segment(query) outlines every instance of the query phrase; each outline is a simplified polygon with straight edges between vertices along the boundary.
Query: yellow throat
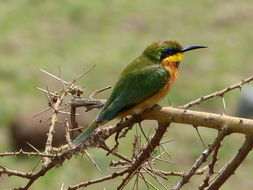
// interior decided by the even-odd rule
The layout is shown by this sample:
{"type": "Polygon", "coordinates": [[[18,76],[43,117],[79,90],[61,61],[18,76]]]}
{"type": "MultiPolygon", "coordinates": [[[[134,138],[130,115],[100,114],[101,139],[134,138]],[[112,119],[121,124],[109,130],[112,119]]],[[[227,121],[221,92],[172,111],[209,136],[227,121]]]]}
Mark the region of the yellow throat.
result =
{"type": "Polygon", "coordinates": [[[168,62],[172,63],[181,62],[184,56],[184,54],[182,53],[177,53],[173,55],[165,58],[163,61],[164,62],[168,62]]]}

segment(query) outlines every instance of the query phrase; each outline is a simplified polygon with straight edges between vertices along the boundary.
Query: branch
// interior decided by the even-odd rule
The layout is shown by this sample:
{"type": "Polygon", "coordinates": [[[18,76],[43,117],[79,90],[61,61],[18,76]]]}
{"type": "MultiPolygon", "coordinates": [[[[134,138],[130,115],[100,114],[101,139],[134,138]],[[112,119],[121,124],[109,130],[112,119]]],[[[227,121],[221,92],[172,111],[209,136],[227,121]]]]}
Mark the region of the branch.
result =
{"type": "Polygon", "coordinates": [[[189,182],[190,178],[195,174],[197,170],[201,165],[201,164],[205,162],[207,158],[214,149],[215,147],[219,146],[220,143],[228,133],[229,132],[225,129],[221,131],[220,131],[218,135],[214,141],[207,149],[203,151],[201,155],[196,161],[192,167],[182,178],[177,184],[177,185],[172,188],[172,190],[177,190],[181,189],[181,188],[184,184],[189,182]]]}
{"type": "Polygon", "coordinates": [[[85,182],[83,182],[79,184],[72,186],[68,187],[67,190],[75,190],[82,187],[86,187],[93,184],[102,182],[108,180],[110,180],[119,176],[123,176],[122,175],[127,172],[127,170],[123,170],[121,171],[112,173],[112,174],[98,179],[92,180],[85,182]]]}
{"type": "Polygon", "coordinates": [[[211,184],[207,189],[208,190],[218,190],[231,175],[234,174],[235,171],[243,161],[251,150],[252,150],[253,144],[253,136],[246,136],[246,138],[243,144],[239,150],[237,154],[233,159],[226,167],[222,172],[211,184]]]}
{"type": "Polygon", "coordinates": [[[21,149],[20,151],[16,152],[10,152],[0,153],[0,157],[13,156],[26,156],[30,157],[34,156],[47,157],[53,157],[57,156],[53,154],[48,154],[37,152],[26,152],[21,149]]]}
{"type": "Polygon", "coordinates": [[[85,111],[88,111],[94,108],[102,108],[106,101],[107,100],[99,99],[73,99],[71,102],[71,107],[75,107],[73,108],[80,107],[84,107],[88,110],[85,111]]]}
{"type": "Polygon", "coordinates": [[[128,181],[136,171],[136,170],[140,168],[143,163],[149,158],[151,154],[157,146],[159,146],[161,140],[169,125],[169,123],[163,123],[159,122],[159,125],[154,136],[152,137],[150,141],[145,148],[139,155],[136,159],[136,161],[132,163],[132,164],[128,169],[128,175],[124,178],[122,182],[117,188],[119,190],[123,188],[126,184],[128,181]]]}
{"type": "Polygon", "coordinates": [[[106,86],[108,87],[105,87],[101,89],[95,91],[88,97],[91,99],[93,99],[95,96],[104,91],[111,88],[111,86],[106,86]]]}
{"type": "Polygon", "coordinates": [[[210,176],[211,177],[214,173],[214,169],[215,165],[218,160],[218,155],[220,147],[221,149],[222,142],[220,141],[215,148],[214,151],[213,155],[212,160],[209,164],[208,166],[209,170],[207,174],[206,175],[205,179],[204,179],[202,184],[199,186],[199,190],[205,190],[203,189],[209,185],[210,176]]]}
{"type": "Polygon", "coordinates": [[[0,171],[0,177],[4,174],[8,175],[9,176],[16,176],[24,178],[30,179],[32,175],[31,173],[27,173],[21,172],[15,170],[11,170],[5,167],[1,166],[0,167],[1,168],[3,169],[1,170],[0,171]]]}
{"type": "Polygon", "coordinates": [[[230,91],[238,88],[241,89],[243,85],[248,83],[252,81],[253,80],[253,76],[250,76],[250,77],[243,80],[239,83],[235,84],[220,91],[204,96],[201,97],[188,103],[181,107],[179,108],[187,109],[192,106],[197,105],[207,100],[208,100],[218,97],[223,97],[225,93],[226,93],[230,91]]]}
{"type": "Polygon", "coordinates": [[[57,167],[63,164],[63,163],[66,159],[70,159],[74,154],[74,152],[73,150],[69,150],[55,156],[55,157],[51,159],[53,160],[49,160],[48,164],[41,168],[38,172],[34,173],[33,173],[29,176],[29,180],[27,184],[23,187],[17,188],[15,189],[21,190],[25,190],[29,189],[32,184],[39,178],[43,176],[50,170],[55,167],[57,167]]]}
{"type": "Polygon", "coordinates": [[[217,114],[205,112],[186,110],[170,107],[160,107],[158,104],[151,109],[146,112],[142,113],[140,117],[144,120],[156,120],[160,122],[166,123],[171,122],[178,123],[187,124],[195,126],[201,126],[214,129],[221,130],[225,125],[227,129],[233,133],[240,133],[248,135],[253,135],[253,120],[249,119],[241,118],[237,117],[227,116],[223,114],[217,114]]]}

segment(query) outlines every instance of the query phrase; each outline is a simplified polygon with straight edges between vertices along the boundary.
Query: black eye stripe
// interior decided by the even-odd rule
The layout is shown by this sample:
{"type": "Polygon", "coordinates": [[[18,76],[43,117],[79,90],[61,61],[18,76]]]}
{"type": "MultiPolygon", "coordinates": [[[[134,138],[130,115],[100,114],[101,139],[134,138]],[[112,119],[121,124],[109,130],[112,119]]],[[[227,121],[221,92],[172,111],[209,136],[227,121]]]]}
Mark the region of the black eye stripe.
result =
{"type": "Polygon", "coordinates": [[[167,57],[175,54],[180,52],[181,51],[174,47],[171,48],[168,48],[164,49],[161,53],[160,60],[161,60],[167,57]]]}
{"type": "Polygon", "coordinates": [[[163,54],[171,55],[175,54],[179,52],[176,48],[167,48],[163,50],[162,53],[163,54]]]}

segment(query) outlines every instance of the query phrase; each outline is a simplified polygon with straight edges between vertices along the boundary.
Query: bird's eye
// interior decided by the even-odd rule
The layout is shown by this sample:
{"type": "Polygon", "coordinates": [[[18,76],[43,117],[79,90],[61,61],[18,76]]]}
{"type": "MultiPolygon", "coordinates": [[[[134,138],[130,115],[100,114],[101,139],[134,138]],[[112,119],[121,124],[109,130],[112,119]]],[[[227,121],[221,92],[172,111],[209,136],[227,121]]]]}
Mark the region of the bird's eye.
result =
{"type": "Polygon", "coordinates": [[[163,50],[162,53],[162,54],[166,54],[169,55],[167,56],[172,55],[178,52],[176,48],[167,48],[163,50]]]}
{"type": "Polygon", "coordinates": [[[175,54],[179,52],[176,48],[168,48],[164,49],[161,53],[161,57],[160,58],[161,60],[167,57],[175,54]]]}

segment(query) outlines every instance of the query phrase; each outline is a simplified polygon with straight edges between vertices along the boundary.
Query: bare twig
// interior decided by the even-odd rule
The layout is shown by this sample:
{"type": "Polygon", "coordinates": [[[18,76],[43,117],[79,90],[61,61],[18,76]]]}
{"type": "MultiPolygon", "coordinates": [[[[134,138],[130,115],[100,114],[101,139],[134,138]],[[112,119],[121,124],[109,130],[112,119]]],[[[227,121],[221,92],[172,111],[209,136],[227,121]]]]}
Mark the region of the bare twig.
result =
{"type": "Polygon", "coordinates": [[[0,175],[1,177],[4,173],[5,174],[9,176],[18,176],[18,177],[30,179],[32,175],[32,173],[28,173],[20,172],[15,170],[11,170],[3,166],[0,166],[1,169],[2,167],[2,170],[0,170],[0,175]]]}
{"type": "Polygon", "coordinates": [[[52,110],[52,107],[48,107],[46,108],[35,115],[32,117],[36,117],[50,110],[51,108],[52,110]]]}
{"type": "Polygon", "coordinates": [[[175,164],[174,163],[169,161],[165,159],[160,158],[151,156],[151,159],[152,157],[155,161],[156,160],[167,163],[171,164],[175,164]]]}
{"type": "Polygon", "coordinates": [[[253,76],[250,76],[250,77],[243,80],[239,83],[232,85],[231,86],[224,89],[220,91],[204,96],[201,97],[188,103],[181,107],[179,108],[186,109],[187,109],[195,105],[197,105],[207,100],[208,100],[218,97],[223,97],[225,93],[229,92],[230,91],[238,88],[241,89],[243,85],[248,83],[252,81],[253,80],[253,76]]]}
{"type": "Polygon", "coordinates": [[[56,93],[49,92],[46,90],[39,87],[36,87],[37,89],[45,93],[50,93],[51,96],[57,97],[59,95],[54,94],[56,93]]]}
{"type": "MultiPolygon", "coordinates": [[[[73,87],[73,84],[88,72],[95,66],[91,66],[82,73],[75,79],[71,82],[66,84],[68,85],[64,91],[58,96],[57,95],[57,99],[55,103],[54,102],[50,102],[52,107],[54,108],[54,111],[51,118],[51,121],[49,129],[48,136],[45,147],[45,153],[50,153],[52,149],[52,143],[54,131],[55,126],[57,119],[58,110],[60,109],[60,106],[64,98],[68,93],[68,91],[71,87],[72,88],[71,90],[76,87],[73,87]]],[[[48,158],[44,158],[43,161],[43,165],[46,166],[50,163],[50,160],[48,158]]],[[[47,72],[44,72],[44,70],[42,71],[52,77],[53,77],[57,79],[58,78],[61,82],[62,80],[47,72]]],[[[51,100],[50,98],[49,102],[51,100]]]]}
{"type": "Polygon", "coordinates": [[[21,149],[20,151],[16,152],[12,152],[0,153],[0,157],[13,156],[26,156],[30,157],[34,156],[47,157],[54,157],[56,156],[52,154],[48,154],[36,152],[26,152],[21,149]]]}
{"type": "MultiPolygon", "coordinates": [[[[125,156],[117,152],[113,151],[112,150],[111,154],[129,163],[132,163],[132,160],[125,156]]],[[[107,151],[107,152],[111,151],[109,147],[108,147],[104,144],[99,147],[101,148],[107,151]]]]}
{"type": "MultiPolygon", "coordinates": [[[[51,152],[52,148],[52,143],[54,132],[55,125],[57,121],[57,111],[59,108],[62,102],[64,97],[66,96],[67,92],[68,91],[64,91],[57,99],[56,103],[54,105],[55,110],[54,111],[51,117],[51,121],[49,129],[48,136],[45,147],[45,153],[47,154],[51,152]]],[[[50,160],[48,158],[44,158],[46,159],[43,159],[43,164],[45,167],[48,163],[49,165],[50,160]]]]}
{"type": "MultiPolygon", "coordinates": [[[[161,140],[169,125],[168,123],[159,123],[158,129],[156,131],[155,135],[151,138],[150,143],[148,143],[146,147],[139,155],[134,163],[132,163],[131,167],[129,167],[128,171],[128,175],[123,179],[129,179],[144,162],[149,158],[151,154],[154,150],[160,143],[160,139],[161,140]]],[[[126,185],[127,181],[128,180],[123,180],[119,186],[118,185],[117,189],[120,189],[126,185]]]]}
{"type": "Polygon", "coordinates": [[[71,100],[71,107],[75,107],[73,108],[80,107],[85,107],[86,109],[86,111],[90,111],[90,110],[95,108],[99,108],[103,107],[104,103],[105,105],[106,100],[100,99],[75,99],[71,100]]]}
{"type": "Polygon", "coordinates": [[[195,126],[202,126],[215,129],[220,130],[225,126],[233,133],[240,133],[248,135],[253,135],[253,120],[243,118],[227,116],[223,114],[214,114],[205,112],[201,112],[181,109],[169,107],[161,107],[157,105],[151,109],[141,114],[141,119],[146,120],[150,119],[151,120],[156,120],[162,122],[173,122],[178,123],[189,124],[195,126]]]}
{"type": "Polygon", "coordinates": [[[154,189],[159,190],[158,188],[154,186],[151,182],[146,179],[144,175],[140,172],[139,173],[140,178],[142,178],[146,185],[148,189],[150,189],[149,185],[154,188],[154,189]]]}
{"type": "Polygon", "coordinates": [[[105,181],[110,180],[119,176],[125,175],[123,174],[127,172],[127,168],[126,170],[123,170],[118,172],[114,172],[113,174],[103,177],[93,180],[88,181],[86,182],[80,183],[76,185],[68,187],[67,190],[75,190],[82,187],[86,187],[93,184],[98,183],[105,181]]]}
{"type": "MultiPolygon", "coordinates": [[[[156,172],[158,172],[165,176],[175,176],[182,177],[186,175],[186,172],[180,172],[170,171],[168,172],[159,170],[156,172]]],[[[202,168],[197,170],[195,173],[195,175],[200,175],[204,173],[208,168],[207,166],[206,166],[202,168]]]]}
{"type": "Polygon", "coordinates": [[[40,71],[53,78],[67,85],[69,85],[69,83],[65,81],[58,77],[57,77],[54,75],[42,69],[40,69],[40,71]]]}
{"type": "Polygon", "coordinates": [[[59,75],[62,85],[63,91],[65,91],[65,84],[66,84],[68,83],[64,81],[62,76],[62,72],[60,67],[58,64],[59,75]]]}
{"type": "Polygon", "coordinates": [[[71,139],[70,134],[69,128],[70,130],[69,125],[69,124],[66,118],[65,120],[65,126],[64,124],[65,130],[65,135],[66,141],[69,147],[71,147],[71,141],[72,143],[71,139]]]}
{"type": "Polygon", "coordinates": [[[208,190],[218,190],[221,186],[230,176],[234,174],[235,171],[246,157],[253,147],[253,136],[246,136],[246,138],[243,144],[236,155],[232,160],[221,173],[210,185],[207,189],[208,190]]]}
{"type": "Polygon", "coordinates": [[[91,99],[93,99],[95,96],[104,91],[111,88],[111,86],[106,86],[108,87],[105,87],[101,89],[95,91],[88,97],[91,99]]]}
{"type": "Polygon", "coordinates": [[[99,173],[103,175],[102,171],[101,170],[92,157],[88,152],[84,150],[84,152],[92,163],[99,172],[99,173]]]}
{"type": "Polygon", "coordinates": [[[32,184],[39,178],[43,176],[50,170],[56,166],[58,166],[62,164],[65,160],[70,158],[73,154],[73,152],[71,155],[69,151],[67,152],[65,152],[60,155],[54,157],[48,164],[43,167],[37,172],[32,174],[29,178],[29,180],[27,184],[23,187],[17,188],[20,190],[25,190],[29,189],[32,184]]]}
{"type": "Polygon", "coordinates": [[[202,144],[205,149],[206,147],[206,146],[200,134],[197,126],[193,126],[195,129],[202,144]]]}
{"type": "Polygon", "coordinates": [[[177,184],[177,185],[172,188],[172,190],[177,190],[181,189],[184,184],[189,182],[190,178],[195,174],[197,170],[206,160],[209,155],[214,149],[215,147],[219,145],[219,144],[229,132],[225,127],[222,131],[220,131],[218,135],[212,144],[204,151],[203,151],[201,155],[196,161],[192,167],[182,178],[177,184]]]}
{"type": "MultiPolygon", "coordinates": [[[[148,169],[147,169],[143,167],[142,168],[152,177],[165,189],[168,190],[168,188],[164,185],[166,184],[163,184],[161,180],[156,176],[157,174],[153,169],[150,163],[148,162],[150,161],[146,161],[149,163],[150,168],[148,169]]],[[[167,180],[167,178],[161,175],[157,175],[159,176],[167,180]]]]}
{"type": "Polygon", "coordinates": [[[220,148],[222,144],[222,142],[219,142],[215,148],[214,151],[211,163],[208,166],[209,170],[204,180],[203,179],[203,183],[199,186],[199,190],[205,190],[203,189],[209,185],[210,176],[211,177],[214,173],[214,169],[215,165],[218,160],[218,153],[220,148]]]}

